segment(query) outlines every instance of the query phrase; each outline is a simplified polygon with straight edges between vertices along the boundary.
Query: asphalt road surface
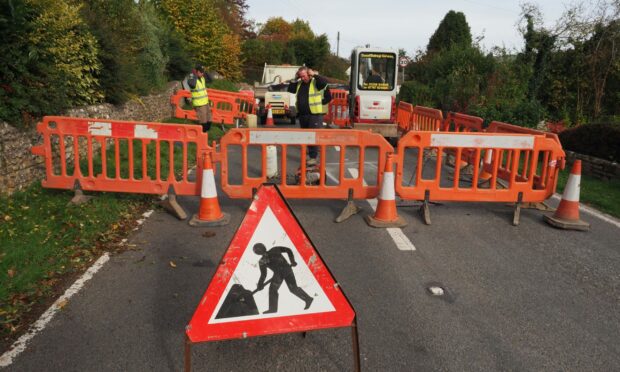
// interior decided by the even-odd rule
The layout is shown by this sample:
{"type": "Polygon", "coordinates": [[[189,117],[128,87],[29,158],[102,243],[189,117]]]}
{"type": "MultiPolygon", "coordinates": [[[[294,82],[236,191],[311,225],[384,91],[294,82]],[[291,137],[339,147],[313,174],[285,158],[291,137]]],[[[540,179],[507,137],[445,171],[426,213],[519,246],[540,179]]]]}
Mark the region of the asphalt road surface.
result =
{"type": "MultiPolygon", "coordinates": [[[[409,224],[401,230],[416,250],[400,250],[387,230],[368,227],[361,216],[372,212],[369,202],[357,201],[365,210],[342,224],[333,223],[345,201],[313,200],[289,200],[293,210],[358,314],[362,370],[369,371],[548,371],[620,371],[620,227],[583,212],[581,218],[593,225],[589,232],[564,231],[548,227],[538,210],[522,210],[520,226],[512,226],[512,208],[501,203],[448,203],[431,206],[433,225],[423,225],[416,207],[401,207],[398,212],[409,224]],[[429,286],[443,288],[444,296],[432,296],[429,286]]],[[[243,217],[251,201],[229,199],[220,193],[220,206],[231,215],[230,225],[214,228],[194,228],[159,209],[129,238],[130,250],[112,257],[5,369],[12,371],[175,371],[183,370],[184,330],[243,217]]],[[[194,371],[344,371],[354,369],[350,328],[309,332],[304,339],[299,333],[199,344],[193,346],[192,365],[194,371]]],[[[198,197],[179,198],[190,215],[198,211],[198,197]]]]}

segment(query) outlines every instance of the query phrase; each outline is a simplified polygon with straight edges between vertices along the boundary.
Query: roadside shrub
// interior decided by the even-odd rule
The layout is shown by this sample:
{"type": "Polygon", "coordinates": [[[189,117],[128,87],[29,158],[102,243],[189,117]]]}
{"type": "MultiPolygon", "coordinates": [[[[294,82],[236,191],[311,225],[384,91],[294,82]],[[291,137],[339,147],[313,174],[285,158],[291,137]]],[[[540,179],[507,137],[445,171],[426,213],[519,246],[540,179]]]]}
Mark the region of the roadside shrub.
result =
{"type": "Polygon", "coordinates": [[[423,84],[416,81],[405,81],[401,86],[398,96],[398,100],[410,103],[414,105],[418,105],[430,107],[434,107],[434,102],[432,92],[428,86],[423,84]]]}
{"type": "Polygon", "coordinates": [[[101,79],[107,101],[114,103],[122,103],[137,95],[148,94],[153,90],[161,87],[165,79],[163,74],[167,60],[162,53],[158,38],[157,19],[149,9],[142,8],[132,0],[118,0],[114,1],[98,0],[92,0],[85,3],[82,13],[100,44],[100,58],[103,64],[101,79]]]}
{"type": "Polygon", "coordinates": [[[583,154],[611,161],[620,161],[620,125],[604,124],[592,124],[590,125],[583,125],[568,129],[559,134],[559,137],[564,149],[583,154]]]}
{"type": "Polygon", "coordinates": [[[101,67],[98,57],[98,47],[97,42],[80,16],[80,6],[75,6],[64,0],[18,0],[0,5],[0,93],[0,119],[5,120],[19,127],[27,126],[36,117],[47,114],[56,114],[68,107],[95,103],[103,99],[97,75],[101,67]]]}

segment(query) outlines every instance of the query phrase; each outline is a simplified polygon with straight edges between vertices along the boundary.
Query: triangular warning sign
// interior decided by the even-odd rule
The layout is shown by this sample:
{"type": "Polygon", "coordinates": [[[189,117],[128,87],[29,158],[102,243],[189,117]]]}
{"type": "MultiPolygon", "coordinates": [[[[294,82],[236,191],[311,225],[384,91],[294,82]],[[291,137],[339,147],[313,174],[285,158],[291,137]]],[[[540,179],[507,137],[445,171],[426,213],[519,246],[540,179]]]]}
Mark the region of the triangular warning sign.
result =
{"type": "Polygon", "coordinates": [[[258,190],[246,215],[221,261],[185,332],[192,343],[331,328],[352,326],[355,315],[354,311],[275,185],[264,185],[258,190]]]}

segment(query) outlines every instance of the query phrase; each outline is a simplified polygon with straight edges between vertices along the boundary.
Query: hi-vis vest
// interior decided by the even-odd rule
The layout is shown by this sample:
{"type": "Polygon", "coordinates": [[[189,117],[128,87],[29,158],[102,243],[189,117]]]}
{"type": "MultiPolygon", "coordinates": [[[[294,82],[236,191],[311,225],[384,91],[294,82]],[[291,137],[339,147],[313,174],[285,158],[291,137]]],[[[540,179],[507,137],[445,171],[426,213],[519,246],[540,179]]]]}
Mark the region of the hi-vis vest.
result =
{"type": "MultiPolygon", "coordinates": [[[[313,77],[310,83],[308,95],[308,102],[311,114],[323,114],[322,97],[322,91],[316,90],[315,80],[313,77]]],[[[299,81],[297,85],[296,94],[297,94],[299,90],[301,85],[301,81],[299,81]]]]}
{"type": "Polygon", "coordinates": [[[195,107],[207,105],[209,102],[207,92],[206,85],[204,77],[196,79],[196,85],[194,89],[191,89],[192,101],[192,105],[195,107]]]}

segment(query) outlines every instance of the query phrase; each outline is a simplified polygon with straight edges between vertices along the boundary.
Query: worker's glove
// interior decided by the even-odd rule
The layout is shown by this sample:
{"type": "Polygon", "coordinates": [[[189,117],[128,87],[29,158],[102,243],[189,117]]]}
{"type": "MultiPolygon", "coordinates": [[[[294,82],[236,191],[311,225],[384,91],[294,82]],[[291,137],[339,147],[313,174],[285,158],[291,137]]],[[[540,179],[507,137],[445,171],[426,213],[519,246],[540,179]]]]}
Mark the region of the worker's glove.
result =
{"type": "Polygon", "coordinates": [[[297,263],[294,261],[291,262],[291,267],[293,267],[297,266],[297,263]]]}

